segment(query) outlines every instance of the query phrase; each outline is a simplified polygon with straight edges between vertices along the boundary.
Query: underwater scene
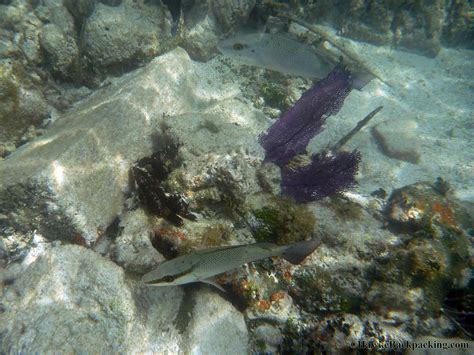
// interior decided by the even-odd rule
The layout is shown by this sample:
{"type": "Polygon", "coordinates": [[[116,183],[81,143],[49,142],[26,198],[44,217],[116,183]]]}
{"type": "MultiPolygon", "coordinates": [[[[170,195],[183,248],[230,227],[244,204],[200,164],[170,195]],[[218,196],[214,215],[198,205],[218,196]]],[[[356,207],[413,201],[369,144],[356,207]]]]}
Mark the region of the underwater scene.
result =
{"type": "Polygon", "coordinates": [[[263,354],[474,354],[474,3],[468,0],[0,0],[0,354],[29,353],[263,354]]]}

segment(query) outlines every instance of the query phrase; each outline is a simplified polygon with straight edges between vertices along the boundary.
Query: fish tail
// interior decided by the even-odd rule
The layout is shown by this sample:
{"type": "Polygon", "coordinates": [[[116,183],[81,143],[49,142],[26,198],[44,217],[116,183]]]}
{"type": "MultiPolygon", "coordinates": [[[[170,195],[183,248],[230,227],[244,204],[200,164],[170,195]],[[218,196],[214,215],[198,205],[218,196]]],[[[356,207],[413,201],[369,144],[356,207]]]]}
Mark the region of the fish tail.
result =
{"type": "Polygon", "coordinates": [[[321,244],[321,240],[312,240],[308,241],[304,241],[295,243],[288,246],[285,250],[282,255],[283,258],[294,265],[299,264],[310,254],[321,244]]]}

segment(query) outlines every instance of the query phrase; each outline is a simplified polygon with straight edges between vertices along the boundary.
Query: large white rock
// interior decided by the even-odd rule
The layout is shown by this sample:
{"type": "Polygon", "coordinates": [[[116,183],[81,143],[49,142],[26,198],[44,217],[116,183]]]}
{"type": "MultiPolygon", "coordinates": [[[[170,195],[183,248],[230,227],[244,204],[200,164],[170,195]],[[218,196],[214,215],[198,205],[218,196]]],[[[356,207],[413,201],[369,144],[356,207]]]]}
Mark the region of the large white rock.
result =
{"type": "Polygon", "coordinates": [[[51,249],[29,266],[23,274],[4,290],[2,299],[4,312],[0,313],[0,350],[8,352],[95,352],[99,353],[118,352],[177,352],[180,336],[172,323],[178,313],[183,293],[180,288],[148,288],[126,279],[122,269],[111,261],[88,249],[77,246],[58,246],[51,249]]]}
{"type": "Polygon", "coordinates": [[[267,123],[262,114],[236,98],[240,93],[237,85],[209,65],[193,62],[182,48],[178,48],[156,59],[147,66],[122,77],[78,104],[55,122],[43,136],[19,149],[0,163],[0,211],[2,203],[9,204],[4,209],[10,214],[25,215],[24,208],[28,205],[28,214],[25,219],[32,222],[31,229],[37,229],[49,239],[71,239],[75,233],[80,233],[90,244],[95,241],[100,230],[104,230],[122,210],[125,192],[128,188],[129,168],[134,161],[152,153],[152,136],[160,132],[160,123],[165,116],[184,146],[184,150],[195,156],[207,152],[225,155],[227,150],[242,147],[258,156],[263,155],[256,139],[257,135],[266,128],[267,123]],[[211,120],[221,129],[219,134],[210,135],[201,125],[208,126],[211,120]]]}

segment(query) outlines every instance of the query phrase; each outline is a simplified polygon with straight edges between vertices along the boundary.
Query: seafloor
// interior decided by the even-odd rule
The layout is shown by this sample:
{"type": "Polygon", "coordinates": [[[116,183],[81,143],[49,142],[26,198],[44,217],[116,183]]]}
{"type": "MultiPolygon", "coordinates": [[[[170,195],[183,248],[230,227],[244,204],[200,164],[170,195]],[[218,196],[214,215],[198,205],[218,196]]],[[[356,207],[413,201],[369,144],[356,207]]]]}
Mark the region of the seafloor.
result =
{"type": "MultiPolygon", "coordinates": [[[[354,2],[333,22],[342,5],[325,2],[217,1],[38,1],[0,1],[0,352],[140,352],[214,354],[338,352],[372,348],[402,352],[416,344],[469,350],[473,345],[472,240],[474,233],[474,153],[472,4],[460,5],[456,2],[428,10],[414,0],[412,6],[391,7],[391,1],[377,1],[379,21],[371,1],[354,2]],[[333,195],[300,204],[280,190],[282,167],[264,160],[266,152],[259,143],[259,137],[317,81],[266,69],[262,58],[257,67],[218,53],[219,41],[253,21],[304,42],[313,35],[306,26],[279,15],[279,10],[318,25],[320,45],[333,55],[356,54],[355,68],[365,67],[376,76],[360,90],[353,89],[334,112],[327,111],[324,127],[308,144],[308,155],[328,150],[372,110],[384,107],[344,145],[344,150],[361,152],[354,187],[337,189],[333,195]],[[321,239],[321,245],[298,266],[276,257],[245,264],[237,270],[214,278],[225,291],[197,282],[183,286],[149,287],[141,283],[141,276],[167,259],[212,247],[268,242],[284,245],[308,239],[321,239]],[[380,22],[392,20],[391,28],[380,22]]],[[[275,58],[275,62],[291,61],[291,53],[285,58],[275,58]]]]}

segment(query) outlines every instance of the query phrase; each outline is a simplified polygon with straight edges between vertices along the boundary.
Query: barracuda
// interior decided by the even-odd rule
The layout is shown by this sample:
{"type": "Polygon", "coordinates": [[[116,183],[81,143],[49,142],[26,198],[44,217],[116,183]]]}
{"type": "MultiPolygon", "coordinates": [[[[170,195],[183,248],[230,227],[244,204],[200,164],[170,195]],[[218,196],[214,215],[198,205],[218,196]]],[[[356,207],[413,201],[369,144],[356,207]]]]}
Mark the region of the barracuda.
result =
{"type": "Polygon", "coordinates": [[[320,245],[320,240],[312,240],[295,243],[290,245],[282,246],[270,243],[257,243],[244,245],[220,247],[201,250],[166,261],[158,265],[158,267],[149,272],[142,277],[142,281],[147,285],[152,286],[169,286],[180,285],[195,282],[205,282],[221,288],[208,279],[211,277],[234,269],[246,263],[274,256],[280,256],[293,264],[299,264],[320,245]]]}

